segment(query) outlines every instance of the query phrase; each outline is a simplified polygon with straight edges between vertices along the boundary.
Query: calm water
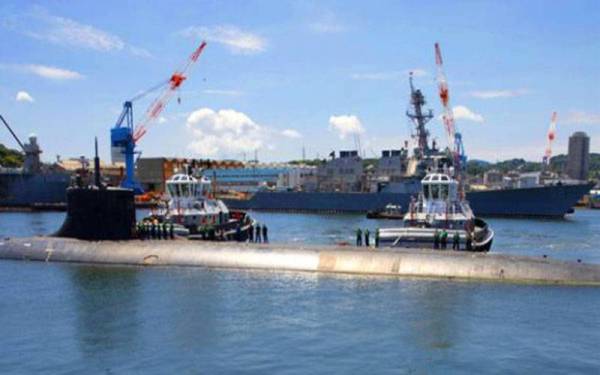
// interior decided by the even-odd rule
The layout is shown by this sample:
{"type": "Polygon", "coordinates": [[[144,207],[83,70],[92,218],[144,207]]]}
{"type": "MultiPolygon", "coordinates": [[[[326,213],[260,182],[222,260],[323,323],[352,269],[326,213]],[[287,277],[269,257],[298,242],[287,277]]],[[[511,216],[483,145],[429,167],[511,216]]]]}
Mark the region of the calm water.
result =
{"type": "MultiPolygon", "coordinates": [[[[0,372],[97,373],[405,373],[600,373],[600,288],[434,281],[290,273],[250,272],[179,268],[106,267],[0,261],[0,372]]],[[[580,211],[567,221],[489,220],[498,234],[495,250],[507,253],[575,259],[600,263],[600,212],[580,211]]],[[[370,221],[354,215],[344,216],[255,213],[256,218],[269,225],[272,242],[333,243],[352,240],[352,230],[358,226],[373,228],[393,223],[370,221]]],[[[27,214],[0,214],[0,236],[18,236],[52,233],[62,223],[62,213],[27,214]]]]}

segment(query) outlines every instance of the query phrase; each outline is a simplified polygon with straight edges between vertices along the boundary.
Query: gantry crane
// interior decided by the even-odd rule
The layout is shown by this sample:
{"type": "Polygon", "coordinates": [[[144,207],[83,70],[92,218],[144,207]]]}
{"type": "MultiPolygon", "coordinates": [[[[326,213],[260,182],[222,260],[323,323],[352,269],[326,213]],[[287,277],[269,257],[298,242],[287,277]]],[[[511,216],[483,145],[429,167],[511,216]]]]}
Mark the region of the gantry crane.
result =
{"type": "Polygon", "coordinates": [[[136,144],[146,133],[150,125],[158,119],[161,113],[175,92],[189,76],[190,69],[199,57],[207,43],[203,41],[194,51],[181,69],[176,70],[169,79],[147,90],[124,102],[122,111],[117,120],[116,124],[111,130],[111,143],[112,157],[113,161],[125,161],[125,176],[121,184],[122,187],[133,189],[136,195],[144,192],[139,182],[135,178],[135,164],[136,144]],[[135,127],[133,117],[133,103],[151,93],[161,89],[163,90],[150,105],[146,111],[141,121],[135,127]]]}

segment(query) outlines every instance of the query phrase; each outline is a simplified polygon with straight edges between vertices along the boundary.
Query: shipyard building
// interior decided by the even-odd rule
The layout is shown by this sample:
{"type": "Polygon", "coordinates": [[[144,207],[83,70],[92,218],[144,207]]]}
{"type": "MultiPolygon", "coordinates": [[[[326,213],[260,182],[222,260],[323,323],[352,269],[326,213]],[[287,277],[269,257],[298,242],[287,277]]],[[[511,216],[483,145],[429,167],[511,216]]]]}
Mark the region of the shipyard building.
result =
{"type": "Polygon", "coordinates": [[[282,163],[249,163],[232,169],[214,168],[203,170],[202,174],[209,178],[216,180],[219,191],[235,191],[245,193],[253,193],[260,190],[291,190],[314,191],[316,183],[316,175],[314,167],[302,166],[298,166],[282,163]]]}
{"type": "Polygon", "coordinates": [[[174,158],[158,157],[152,158],[141,158],[137,161],[136,176],[145,191],[152,191],[161,193],[165,191],[165,182],[172,176],[178,173],[191,173],[198,170],[213,168],[221,170],[228,170],[243,167],[243,163],[238,161],[216,161],[204,159],[174,158]]]}
{"type": "Polygon", "coordinates": [[[568,154],[566,169],[566,174],[571,178],[577,180],[587,180],[589,171],[590,154],[589,153],[590,137],[584,132],[579,131],[572,134],[569,139],[568,154]]]}

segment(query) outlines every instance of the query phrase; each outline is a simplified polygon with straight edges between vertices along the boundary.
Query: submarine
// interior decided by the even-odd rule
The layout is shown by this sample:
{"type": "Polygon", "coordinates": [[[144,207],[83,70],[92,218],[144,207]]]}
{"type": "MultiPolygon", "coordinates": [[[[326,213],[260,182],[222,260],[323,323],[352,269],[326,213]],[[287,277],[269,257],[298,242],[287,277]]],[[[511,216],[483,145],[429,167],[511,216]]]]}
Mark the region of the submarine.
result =
{"type": "Polygon", "coordinates": [[[600,286],[600,265],[570,262],[521,256],[512,256],[500,254],[408,249],[399,251],[377,250],[366,250],[359,248],[335,246],[301,246],[231,242],[189,241],[184,239],[171,241],[157,240],[92,241],[57,237],[32,237],[0,240],[0,259],[52,262],[63,262],[114,265],[149,266],[170,266],[308,272],[389,276],[417,278],[525,283],[532,283],[600,286]]]}

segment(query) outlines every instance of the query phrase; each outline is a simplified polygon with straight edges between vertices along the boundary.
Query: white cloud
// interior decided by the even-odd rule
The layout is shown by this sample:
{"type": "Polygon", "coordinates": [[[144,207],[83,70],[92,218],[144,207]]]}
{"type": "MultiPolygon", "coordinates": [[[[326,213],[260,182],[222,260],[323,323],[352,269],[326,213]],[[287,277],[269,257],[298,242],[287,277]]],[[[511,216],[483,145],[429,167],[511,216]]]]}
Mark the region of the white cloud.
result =
{"type": "Polygon", "coordinates": [[[16,101],[23,102],[34,102],[34,98],[28,93],[25,91],[19,91],[16,95],[16,101]]]}
{"type": "Polygon", "coordinates": [[[405,71],[405,73],[410,73],[412,72],[414,77],[423,77],[429,75],[429,73],[424,69],[419,68],[415,68],[410,70],[405,71]]]}
{"type": "Polygon", "coordinates": [[[213,95],[234,96],[240,96],[244,95],[244,92],[239,90],[216,89],[215,89],[206,89],[202,91],[205,94],[213,95]]]}
{"type": "Polygon", "coordinates": [[[340,139],[344,139],[349,135],[357,134],[361,134],[365,132],[361,122],[357,116],[353,115],[342,115],[338,116],[331,116],[329,119],[329,126],[330,130],[337,132],[340,138],[340,139]]]}
{"type": "Polygon", "coordinates": [[[180,34],[186,37],[200,38],[212,42],[223,44],[233,53],[238,54],[251,54],[263,52],[266,49],[267,43],[266,39],[256,34],[244,31],[234,26],[228,25],[221,25],[212,27],[200,26],[191,26],[181,31],[180,34]]]}
{"type": "Polygon", "coordinates": [[[516,97],[528,94],[530,91],[527,89],[520,88],[522,89],[508,90],[498,90],[476,91],[470,92],[469,95],[476,98],[482,99],[486,99],[505,98],[516,97]]]}
{"type": "Polygon", "coordinates": [[[351,78],[355,80],[379,80],[384,81],[391,80],[404,79],[408,77],[412,71],[414,77],[421,77],[429,75],[426,70],[418,68],[414,69],[407,70],[401,71],[389,71],[375,72],[355,73],[351,75],[351,78]]]}
{"type": "Polygon", "coordinates": [[[302,135],[297,131],[293,129],[286,129],[281,132],[281,134],[285,137],[295,139],[302,138],[302,135]]]}
{"type": "Polygon", "coordinates": [[[129,51],[132,55],[144,58],[152,58],[153,56],[149,51],[143,48],[134,46],[129,46],[129,51]]]}
{"type": "Polygon", "coordinates": [[[5,26],[30,37],[57,45],[95,50],[101,52],[105,52],[126,50],[135,56],[146,57],[152,56],[147,50],[135,46],[129,45],[118,36],[88,24],[84,24],[68,18],[52,15],[45,9],[39,6],[35,6],[33,11],[25,14],[12,17],[5,24],[5,26]]]}
{"type": "Polygon", "coordinates": [[[230,109],[225,109],[216,111],[209,108],[201,108],[194,111],[188,116],[186,125],[192,132],[194,139],[189,143],[188,148],[193,151],[204,157],[212,157],[243,153],[244,152],[252,152],[263,147],[268,136],[266,129],[262,126],[256,123],[247,114],[230,109]]]}
{"type": "Polygon", "coordinates": [[[400,72],[368,72],[366,73],[355,73],[351,75],[351,78],[355,80],[392,80],[397,79],[401,76],[400,72]]]}
{"type": "Polygon", "coordinates": [[[309,24],[309,28],[314,32],[319,33],[340,33],[346,30],[346,28],[340,24],[334,23],[329,23],[325,21],[320,21],[309,24]]]}
{"type": "Polygon", "coordinates": [[[474,112],[465,106],[459,105],[452,108],[455,120],[464,120],[476,122],[481,123],[485,121],[482,115],[474,112]]]}
{"type": "Polygon", "coordinates": [[[77,72],[70,70],[54,67],[42,65],[31,64],[27,65],[23,65],[17,66],[17,68],[44,78],[56,80],[65,80],[80,79],[84,77],[83,75],[77,72]]]}
{"type": "Polygon", "coordinates": [[[563,122],[566,124],[581,125],[600,125],[600,113],[592,113],[581,111],[572,111],[568,113],[563,122]]]}
{"type": "Polygon", "coordinates": [[[316,20],[308,24],[310,30],[316,33],[324,34],[329,33],[340,33],[346,31],[346,27],[339,21],[333,12],[329,11],[322,11],[316,20]]]}
{"type": "Polygon", "coordinates": [[[45,40],[55,44],[86,48],[104,52],[115,50],[122,50],[125,46],[124,41],[117,36],[89,25],[82,24],[71,19],[51,15],[44,10],[37,12],[35,17],[38,21],[33,28],[33,30],[25,30],[25,34],[40,40],[45,40]]]}
{"type": "Polygon", "coordinates": [[[163,124],[169,121],[168,120],[165,116],[160,116],[157,120],[157,121],[159,124],[163,124]]]}

